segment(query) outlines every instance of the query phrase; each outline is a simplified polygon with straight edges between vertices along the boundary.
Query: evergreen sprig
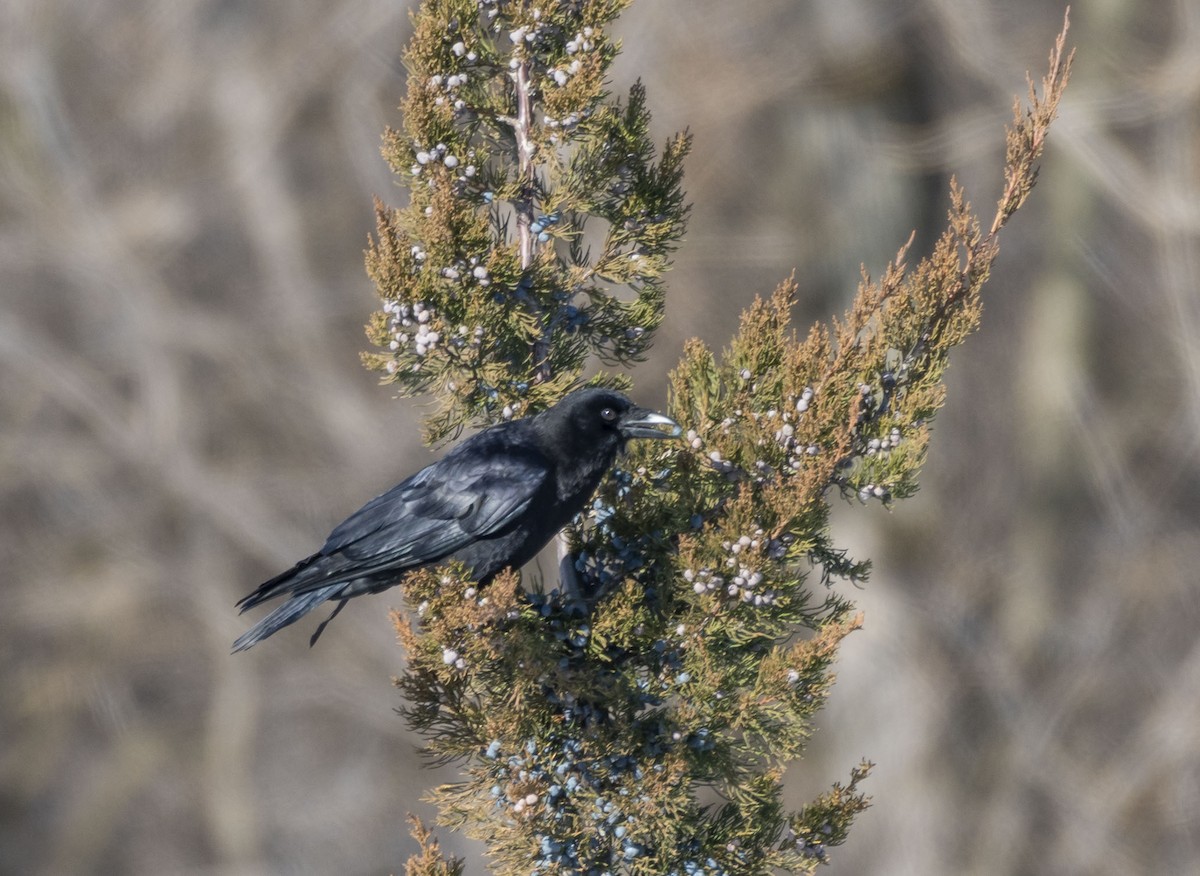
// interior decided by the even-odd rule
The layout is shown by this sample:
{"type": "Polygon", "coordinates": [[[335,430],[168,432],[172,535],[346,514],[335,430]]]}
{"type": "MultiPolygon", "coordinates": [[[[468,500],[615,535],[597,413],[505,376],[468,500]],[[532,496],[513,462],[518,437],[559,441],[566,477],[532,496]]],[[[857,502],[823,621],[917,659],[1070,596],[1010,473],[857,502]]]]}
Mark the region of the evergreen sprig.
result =
{"type": "MultiPolygon", "coordinates": [[[[571,590],[527,593],[514,571],[481,589],[456,566],[421,571],[402,583],[412,614],[394,618],[408,656],[402,713],[426,737],[432,758],[462,763],[463,781],[431,792],[443,823],[484,841],[498,873],[746,874],[814,871],[868,803],[859,788],[871,764],[855,766],[848,781],[795,812],[782,804],[783,768],[802,754],[816,714],[830,692],[837,647],[862,621],[831,582],[865,579],[870,567],[836,546],[829,531],[831,496],[888,505],[915,492],[933,418],[943,403],[948,352],[979,327],[981,290],[997,254],[999,232],[1027,196],[1069,73],[1063,26],[1045,76],[1009,129],[1004,189],[987,232],[953,181],[947,226],[929,254],[909,270],[906,244],[878,280],[865,275],[845,315],[798,337],[789,323],[797,286],[790,280],[745,312],[729,348],[719,355],[692,340],[672,376],[670,411],[689,431],[680,443],[636,442],[570,530],[571,590]]],[[[672,139],[657,161],[646,134],[645,92],[638,86],[619,108],[604,93],[604,73],[617,50],[603,31],[626,3],[430,0],[417,13],[405,134],[388,133],[388,157],[408,177],[413,201],[404,211],[379,210],[380,228],[367,260],[386,305],[371,326],[372,338],[396,347],[369,358],[407,392],[436,388],[446,407],[429,425],[435,439],[466,422],[515,415],[554,401],[574,383],[589,352],[631,362],[662,318],[661,272],[683,226],[681,168],[687,137],[672,139]],[[581,234],[589,217],[606,225],[599,253],[590,260],[581,234]],[[628,283],[636,295],[623,301],[598,283],[628,283]]],[[[422,873],[446,866],[423,837],[422,873]]]]}
{"type": "Polygon", "coordinates": [[[421,853],[410,857],[406,863],[405,876],[461,876],[465,864],[461,859],[445,856],[440,849],[440,845],[432,832],[417,818],[410,815],[411,833],[421,849],[421,853]]]}
{"type": "Polygon", "coordinates": [[[639,360],[663,317],[662,275],[683,232],[688,210],[681,187],[683,161],[691,142],[686,134],[670,138],[659,154],[650,138],[644,88],[635,84],[623,105],[610,98],[604,80],[619,47],[605,31],[630,0],[535,3],[498,0],[428,0],[414,15],[414,36],[404,58],[410,71],[403,131],[387,130],[383,153],[412,196],[403,210],[376,205],[377,233],[367,252],[367,267],[383,303],[368,325],[368,336],[381,349],[363,358],[407,395],[435,391],[440,410],[426,422],[427,438],[438,442],[466,425],[495,422],[546,408],[577,383],[589,353],[616,365],[639,360]]]}

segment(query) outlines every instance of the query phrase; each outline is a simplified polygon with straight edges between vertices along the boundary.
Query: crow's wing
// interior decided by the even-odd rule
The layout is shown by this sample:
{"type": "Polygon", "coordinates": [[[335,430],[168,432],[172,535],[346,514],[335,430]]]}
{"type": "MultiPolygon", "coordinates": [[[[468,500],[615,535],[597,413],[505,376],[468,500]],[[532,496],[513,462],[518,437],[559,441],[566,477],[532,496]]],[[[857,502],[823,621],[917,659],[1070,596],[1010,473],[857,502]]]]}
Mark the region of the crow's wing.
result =
{"type": "Polygon", "coordinates": [[[327,589],[330,599],[342,593],[336,586],[390,572],[400,573],[442,559],[476,541],[499,532],[521,519],[552,475],[549,461],[519,434],[520,420],[479,433],[436,462],[366,504],[335,528],[320,551],[263,584],[237,604],[242,611],[286,593],[296,597],[327,589]]]}
{"type": "MultiPolygon", "coordinates": [[[[333,530],[319,555],[339,559],[337,577],[344,579],[396,569],[411,568],[440,560],[475,541],[498,532],[522,517],[550,475],[550,465],[543,455],[529,446],[512,446],[510,442],[480,441],[468,443],[368,503],[333,530]]],[[[319,584],[329,583],[328,576],[319,584]]]]}

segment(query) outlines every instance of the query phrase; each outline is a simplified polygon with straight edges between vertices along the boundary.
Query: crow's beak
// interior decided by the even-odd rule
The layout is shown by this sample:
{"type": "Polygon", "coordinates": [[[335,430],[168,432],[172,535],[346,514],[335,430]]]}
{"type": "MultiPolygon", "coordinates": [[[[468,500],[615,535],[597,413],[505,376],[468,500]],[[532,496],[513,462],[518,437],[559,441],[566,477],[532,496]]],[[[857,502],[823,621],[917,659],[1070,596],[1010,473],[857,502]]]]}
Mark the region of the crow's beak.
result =
{"type": "Polygon", "coordinates": [[[623,438],[644,438],[663,439],[671,437],[677,437],[682,434],[682,429],[673,419],[661,414],[644,408],[632,408],[623,419],[619,428],[623,438]]]}

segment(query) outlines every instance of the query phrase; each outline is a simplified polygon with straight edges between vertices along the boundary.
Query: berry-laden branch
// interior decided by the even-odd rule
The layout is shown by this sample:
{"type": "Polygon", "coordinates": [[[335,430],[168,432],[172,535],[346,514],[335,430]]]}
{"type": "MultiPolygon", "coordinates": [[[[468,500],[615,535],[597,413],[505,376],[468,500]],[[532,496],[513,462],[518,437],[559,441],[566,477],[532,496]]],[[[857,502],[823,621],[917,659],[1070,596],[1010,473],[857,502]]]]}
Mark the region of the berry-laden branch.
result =
{"type": "MultiPolygon", "coordinates": [[[[676,134],[658,151],[649,137],[643,89],[637,84],[622,105],[605,90],[605,76],[619,48],[605,31],[630,0],[592,0],[543,4],[497,0],[427,0],[414,15],[414,36],[404,58],[410,71],[402,131],[388,130],[383,153],[410,193],[410,205],[399,210],[376,204],[377,232],[367,251],[367,267],[383,303],[367,330],[378,350],[364,355],[364,362],[405,394],[435,393],[439,409],[426,423],[427,438],[438,442],[466,425],[491,423],[547,408],[577,384],[589,353],[617,365],[639,360],[663,317],[662,275],[684,228],[688,211],[682,190],[682,161],[690,147],[690,137],[676,134]]],[[[621,386],[624,378],[609,375],[603,382],[621,386]]]]}

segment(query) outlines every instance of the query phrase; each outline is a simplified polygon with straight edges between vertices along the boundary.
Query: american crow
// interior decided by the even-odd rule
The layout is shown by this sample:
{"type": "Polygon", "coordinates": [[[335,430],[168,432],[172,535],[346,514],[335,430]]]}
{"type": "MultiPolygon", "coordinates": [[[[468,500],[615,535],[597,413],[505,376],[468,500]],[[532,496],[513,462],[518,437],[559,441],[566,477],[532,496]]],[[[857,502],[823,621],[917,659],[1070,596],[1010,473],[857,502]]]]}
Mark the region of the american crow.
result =
{"type": "Polygon", "coordinates": [[[676,437],[681,427],[666,416],[634,405],[625,395],[611,390],[592,388],[575,391],[543,413],[489,427],[455,447],[447,455],[366,504],[333,530],[320,551],[263,584],[237,604],[243,611],[280,595],[290,597],[233,643],[234,652],[245,650],[327,601],[338,601],[332,615],[313,633],[312,643],[349,598],[393,587],[411,570],[450,559],[463,563],[481,585],[506,568],[518,568],[534,557],[584,506],[628,439],[676,437]]]}

